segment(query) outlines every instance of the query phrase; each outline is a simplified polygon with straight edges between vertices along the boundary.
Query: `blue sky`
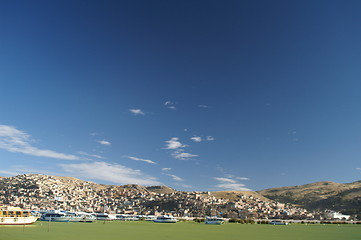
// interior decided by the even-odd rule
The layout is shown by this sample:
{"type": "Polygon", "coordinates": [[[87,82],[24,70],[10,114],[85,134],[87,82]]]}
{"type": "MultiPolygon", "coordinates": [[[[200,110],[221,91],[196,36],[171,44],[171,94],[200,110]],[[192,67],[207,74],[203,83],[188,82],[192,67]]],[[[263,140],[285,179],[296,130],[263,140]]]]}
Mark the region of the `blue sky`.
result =
{"type": "Polygon", "coordinates": [[[25,173],[38,173],[76,177],[100,183],[116,184],[167,185],[179,190],[258,190],[273,187],[304,184],[317,181],[350,182],[360,180],[361,172],[361,47],[361,1],[82,1],[1,1],[0,6],[0,164],[0,175],[9,176],[25,173]]]}

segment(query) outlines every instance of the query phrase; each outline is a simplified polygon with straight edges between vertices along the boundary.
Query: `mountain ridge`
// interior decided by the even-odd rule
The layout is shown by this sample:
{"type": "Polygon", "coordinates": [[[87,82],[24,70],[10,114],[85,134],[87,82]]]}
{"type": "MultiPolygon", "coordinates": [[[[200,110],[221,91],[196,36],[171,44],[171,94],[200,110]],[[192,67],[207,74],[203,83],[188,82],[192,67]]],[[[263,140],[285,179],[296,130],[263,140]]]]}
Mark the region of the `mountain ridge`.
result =
{"type": "Polygon", "coordinates": [[[330,209],[348,214],[361,214],[361,181],[357,181],[349,183],[338,183],[330,181],[323,181],[321,182],[316,182],[302,185],[273,188],[257,191],[257,192],[266,197],[275,201],[287,202],[293,204],[312,210],[321,209],[321,210],[330,209]]]}

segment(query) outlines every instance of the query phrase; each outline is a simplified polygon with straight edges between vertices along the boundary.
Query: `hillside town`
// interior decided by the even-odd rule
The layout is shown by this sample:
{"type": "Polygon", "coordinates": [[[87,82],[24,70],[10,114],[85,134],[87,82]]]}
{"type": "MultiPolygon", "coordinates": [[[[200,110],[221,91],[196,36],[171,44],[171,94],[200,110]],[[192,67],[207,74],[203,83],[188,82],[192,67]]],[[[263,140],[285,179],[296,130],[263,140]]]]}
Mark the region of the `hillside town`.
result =
{"type": "Polygon", "coordinates": [[[16,206],[37,211],[41,210],[60,209],[69,211],[98,212],[138,215],[171,215],[175,217],[201,218],[207,216],[221,216],[225,218],[256,219],[282,219],[305,220],[320,220],[333,218],[330,211],[311,212],[299,207],[282,203],[240,192],[230,191],[220,197],[211,192],[187,192],[177,191],[165,186],[144,187],[137,185],[127,185],[121,186],[97,184],[69,177],[59,177],[36,174],[27,174],[0,179],[0,204],[16,206]]]}

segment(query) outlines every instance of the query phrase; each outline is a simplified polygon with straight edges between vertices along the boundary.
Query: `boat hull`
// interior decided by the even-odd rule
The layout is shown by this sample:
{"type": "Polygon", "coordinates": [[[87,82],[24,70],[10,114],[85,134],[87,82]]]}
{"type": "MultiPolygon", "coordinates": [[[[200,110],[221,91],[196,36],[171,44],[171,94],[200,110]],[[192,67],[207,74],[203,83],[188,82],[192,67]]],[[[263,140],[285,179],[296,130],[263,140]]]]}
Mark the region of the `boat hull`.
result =
{"type": "Polygon", "coordinates": [[[286,222],[272,221],[274,222],[269,222],[269,224],[274,225],[288,225],[288,223],[286,222]]]}
{"type": "Polygon", "coordinates": [[[219,225],[224,224],[224,221],[214,221],[210,222],[205,222],[205,224],[219,225]]]}
{"type": "Polygon", "coordinates": [[[31,217],[0,217],[0,225],[27,225],[32,224],[37,221],[38,218],[33,216],[29,216],[31,217]]]}
{"type": "Polygon", "coordinates": [[[216,217],[207,217],[205,221],[205,224],[218,225],[224,224],[225,223],[224,219],[216,217]]]}
{"type": "Polygon", "coordinates": [[[177,219],[157,219],[153,220],[153,222],[158,223],[177,223],[177,219]]]}

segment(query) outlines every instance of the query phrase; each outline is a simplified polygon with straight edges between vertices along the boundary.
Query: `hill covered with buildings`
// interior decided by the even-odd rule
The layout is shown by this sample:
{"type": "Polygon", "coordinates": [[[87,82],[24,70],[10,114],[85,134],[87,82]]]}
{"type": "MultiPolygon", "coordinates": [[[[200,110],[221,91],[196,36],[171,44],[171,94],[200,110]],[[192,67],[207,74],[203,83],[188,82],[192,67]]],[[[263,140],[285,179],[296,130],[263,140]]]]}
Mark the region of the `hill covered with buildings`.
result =
{"type": "Polygon", "coordinates": [[[287,219],[324,219],[329,218],[329,211],[321,210],[310,211],[305,208],[288,202],[289,199],[271,200],[273,196],[267,193],[274,191],[267,190],[258,192],[225,191],[215,192],[185,192],[175,190],[166,186],[154,186],[148,187],[132,184],[120,186],[99,184],[70,177],[63,177],[34,174],[26,174],[13,177],[6,177],[0,178],[0,204],[12,205],[34,210],[53,209],[60,209],[72,211],[103,212],[144,215],[161,215],[168,214],[181,217],[201,217],[213,215],[217,215],[229,218],[268,219],[274,218],[287,219]]]}

